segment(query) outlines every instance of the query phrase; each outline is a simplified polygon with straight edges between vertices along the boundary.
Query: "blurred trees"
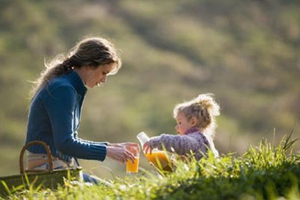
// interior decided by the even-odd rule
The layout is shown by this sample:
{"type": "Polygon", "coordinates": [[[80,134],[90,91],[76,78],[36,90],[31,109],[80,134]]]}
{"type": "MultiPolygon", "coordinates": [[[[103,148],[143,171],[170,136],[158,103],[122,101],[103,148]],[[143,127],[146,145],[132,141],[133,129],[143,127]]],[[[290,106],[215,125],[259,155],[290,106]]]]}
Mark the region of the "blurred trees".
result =
{"type": "Polygon", "coordinates": [[[294,136],[298,135],[299,129],[297,123],[299,119],[300,76],[300,3],[296,1],[205,1],[133,1],[129,0],[97,1],[24,1],[18,0],[10,1],[2,0],[0,4],[0,61],[1,65],[0,82],[0,133],[1,149],[0,157],[4,164],[0,172],[17,171],[17,166],[12,168],[25,139],[28,107],[30,100],[29,93],[32,81],[36,79],[43,68],[44,59],[48,59],[58,54],[65,53],[80,39],[86,35],[100,35],[113,40],[118,49],[122,49],[123,67],[117,75],[108,78],[107,84],[103,87],[89,91],[84,105],[80,136],[86,139],[115,142],[124,141],[136,141],[135,135],[141,131],[145,131],[150,135],[156,135],[165,132],[174,133],[175,122],[172,117],[172,110],[175,104],[192,98],[201,93],[212,92],[222,107],[221,116],[217,118],[219,126],[217,131],[216,142],[217,147],[223,154],[231,151],[242,153],[248,145],[253,144],[262,137],[273,138],[274,128],[276,134],[275,139],[290,132],[295,125],[294,136]]]}

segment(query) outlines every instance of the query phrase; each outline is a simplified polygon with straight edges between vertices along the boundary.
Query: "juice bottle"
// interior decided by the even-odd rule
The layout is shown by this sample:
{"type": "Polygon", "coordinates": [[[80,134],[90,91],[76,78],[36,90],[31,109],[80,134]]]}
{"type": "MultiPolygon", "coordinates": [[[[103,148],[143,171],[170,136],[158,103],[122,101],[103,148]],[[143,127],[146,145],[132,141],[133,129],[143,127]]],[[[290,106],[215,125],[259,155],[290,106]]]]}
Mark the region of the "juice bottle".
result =
{"type": "Polygon", "coordinates": [[[152,163],[154,166],[163,171],[172,171],[171,163],[167,155],[164,151],[154,150],[150,153],[146,153],[145,155],[148,161],[152,163]]]}
{"type": "MultiPolygon", "coordinates": [[[[150,153],[144,153],[148,161],[161,171],[172,171],[172,165],[166,152],[156,149],[152,149],[151,155],[150,153]]],[[[138,134],[137,137],[141,144],[142,148],[145,143],[151,139],[143,132],[142,132],[138,134]]]]}

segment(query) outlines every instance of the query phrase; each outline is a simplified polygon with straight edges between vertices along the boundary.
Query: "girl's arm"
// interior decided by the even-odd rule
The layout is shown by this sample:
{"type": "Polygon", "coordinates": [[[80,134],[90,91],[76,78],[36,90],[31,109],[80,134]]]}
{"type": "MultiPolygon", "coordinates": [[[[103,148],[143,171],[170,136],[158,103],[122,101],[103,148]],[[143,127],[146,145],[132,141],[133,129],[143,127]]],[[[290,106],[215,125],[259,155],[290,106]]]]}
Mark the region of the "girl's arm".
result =
{"type": "Polygon", "coordinates": [[[149,142],[149,146],[151,149],[156,148],[160,149],[161,150],[165,150],[167,151],[176,153],[180,155],[185,155],[189,153],[193,148],[193,147],[197,145],[197,141],[192,137],[185,135],[182,136],[180,135],[163,134],[161,135],[156,137],[152,137],[149,142]]]}

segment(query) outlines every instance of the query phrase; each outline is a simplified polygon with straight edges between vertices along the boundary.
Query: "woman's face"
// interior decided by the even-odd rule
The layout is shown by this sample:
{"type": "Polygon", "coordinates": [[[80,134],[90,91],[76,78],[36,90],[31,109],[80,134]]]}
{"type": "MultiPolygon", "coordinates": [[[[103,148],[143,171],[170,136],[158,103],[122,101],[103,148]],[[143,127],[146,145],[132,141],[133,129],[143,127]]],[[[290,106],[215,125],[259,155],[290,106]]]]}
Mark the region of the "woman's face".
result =
{"type": "Polygon", "coordinates": [[[85,83],[86,87],[93,88],[93,87],[101,84],[106,82],[107,74],[113,70],[116,66],[116,64],[115,63],[111,63],[109,64],[101,65],[98,67],[97,68],[89,67],[86,68],[85,79],[85,83]]]}
{"type": "Polygon", "coordinates": [[[192,121],[188,121],[185,115],[183,114],[185,113],[179,112],[176,117],[176,120],[177,124],[175,128],[178,134],[183,135],[187,132],[186,131],[193,127],[193,125],[192,121]]]}

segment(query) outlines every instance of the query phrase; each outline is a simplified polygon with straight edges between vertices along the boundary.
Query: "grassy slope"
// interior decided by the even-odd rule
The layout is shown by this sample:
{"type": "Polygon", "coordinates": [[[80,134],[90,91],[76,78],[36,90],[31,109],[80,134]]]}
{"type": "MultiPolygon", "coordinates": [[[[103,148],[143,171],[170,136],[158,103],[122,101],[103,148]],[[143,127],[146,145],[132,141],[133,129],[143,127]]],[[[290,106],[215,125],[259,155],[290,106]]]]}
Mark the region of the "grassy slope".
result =
{"type": "Polygon", "coordinates": [[[261,141],[257,147],[250,147],[244,155],[239,157],[232,155],[223,156],[216,160],[210,156],[206,159],[204,159],[199,162],[193,161],[187,164],[182,162],[179,163],[176,172],[168,175],[162,176],[150,171],[142,171],[138,175],[125,177],[124,179],[116,178],[113,182],[113,187],[97,186],[81,186],[68,185],[56,191],[47,190],[39,191],[29,190],[17,195],[11,196],[12,199],[25,198],[43,199],[45,198],[54,199],[151,199],[195,199],[216,200],[220,199],[224,200],[231,199],[267,199],[271,200],[280,198],[287,199],[300,199],[300,155],[292,153],[293,141],[288,137],[282,139],[279,145],[275,146],[266,141],[261,141]]]}

